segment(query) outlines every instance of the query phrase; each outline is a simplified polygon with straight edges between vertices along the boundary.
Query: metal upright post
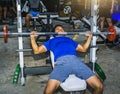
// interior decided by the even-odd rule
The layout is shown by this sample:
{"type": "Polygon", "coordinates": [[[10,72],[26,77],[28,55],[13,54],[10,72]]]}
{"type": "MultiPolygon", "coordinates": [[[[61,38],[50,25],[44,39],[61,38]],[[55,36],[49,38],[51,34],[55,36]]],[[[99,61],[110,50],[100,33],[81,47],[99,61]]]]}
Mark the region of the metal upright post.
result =
{"type": "Polygon", "coordinates": [[[24,12],[22,11],[26,11],[26,7],[28,3],[28,1],[25,1],[25,3],[21,11],[24,12]]]}
{"type": "MultiPolygon", "coordinates": [[[[22,25],[21,12],[21,0],[16,0],[17,10],[17,25],[18,33],[21,33],[22,31],[22,25]]],[[[21,85],[24,85],[25,84],[24,71],[24,57],[23,52],[19,52],[19,62],[21,70],[21,85]]],[[[19,50],[22,49],[23,49],[23,39],[21,35],[20,37],[19,35],[18,40],[19,45],[17,46],[19,46],[19,50]]]]}
{"type": "MultiPolygon", "coordinates": [[[[92,20],[91,25],[91,31],[92,33],[96,33],[98,28],[97,25],[98,13],[98,9],[97,0],[91,0],[91,16],[92,20]]],[[[97,40],[97,36],[93,36],[91,43],[90,54],[90,62],[94,63],[93,64],[93,72],[94,72],[96,60],[97,60],[96,54],[97,46],[96,44],[97,40]]]]}
{"type": "Polygon", "coordinates": [[[42,12],[47,12],[47,8],[46,7],[42,1],[43,0],[40,0],[40,4],[42,5],[42,12]]]}

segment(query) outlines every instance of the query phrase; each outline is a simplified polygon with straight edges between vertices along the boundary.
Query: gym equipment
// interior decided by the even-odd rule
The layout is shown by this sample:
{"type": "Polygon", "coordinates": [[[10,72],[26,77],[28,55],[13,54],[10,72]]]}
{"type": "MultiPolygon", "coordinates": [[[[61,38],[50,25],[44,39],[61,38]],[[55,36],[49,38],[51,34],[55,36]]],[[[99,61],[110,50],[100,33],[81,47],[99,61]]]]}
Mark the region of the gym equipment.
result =
{"type": "Polygon", "coordinates": [[[73,93],[73,92],[78,91],[82,92],[83,91],[87,88],[87,84],[86,84],[85,80],[81,79],[77,77],[73,74],[70,74],[72,75],[68,75],[70,76],[62,83],[60,85],[64,90],[65,91],[73,93]]]}
{"type": "Polygon", "coordinates": [[[24,67],[24,72],[25,76],[28,75],[40,75],[47,74],[51,73],[52,69],[52,67],[50,66],[38,66],[36,67],[24,67]]]}
{"type": "MultiPolygon", "coordinates": [[[[115,40],[116,36],[116,32],[114,28],[115,27],[110,27],[113,29],[109,29],[109,32],[102,32],[104,33],[100,32],[92,32],[94,33],[88,32],[80,32],[80,30],[78,29],[73,31],[76,31],[74,32],[38,32],[37,35],[44,36],[50,35],[48,36],[53,35],[73,35],[77,34],[80,35],[84,35],[88,33],[90,33],[94,35],[92,36],[96,36],[102,33],[102,34],[109,35],[107,36],[111,38],[107,38],[111,40],[109,41],[111,41],[115,40]]],[[[7,43],[8,41],[8,36],[19,36],[17,37],[22,36],[26,36],[24,37],[29,36],[30,36],[31,33],[27,33],[23,32],[25,33],[22,32],[18,33],[12,32],[11,34],[10,30],[9,32],[6,25],[4,25],[3,30],[5,32],[1,32],[0,35],[2,35],[4,38],[4,42],[7,43]]]]}
{"type": "MultiPolygon", "coordinates": [[[[17,12],[17,29],[18,33],[22,33],[22,23],[21,10],[21,0],[16,0],[17,12]]],[[[24,70],[24,56],[23,52],[19,52],[18,55],[19,53],[19,62],[21,70],[21,85],[24,85],[25,81],[24,70]]],[[[19,49],[23,49],[23,38],[24,37],[20,36],[18,38],[18,47],[19,49]]],[[[7,39],[4,38],[4,39],[7,43],[7,39]]],[[[7,36],[6,35],[6,37],[7,37],[7,36]]]]}
{"type": "Polygon", "coordinates": [[[20,64],[17,64],[14,74],[13,81],[14,84],[17,84],[18,82],[18,80],[20,72],[20,64]]]}
{"type": "MultiPolygon", "coordinates": [[[[16,0],[17,4],[17,15],[18,21],[17,26],[18,24],[17,28],[18,26],[17,30],[18,28],[18,33],[11,33],[7,30],[7,26],[4,26],[6,27],[2,30],[6,31],[4,33],[0,33],[0,35],[4,35],[4,42],[6,43],[8,40],[8,36],[12,35],[13,36],[18,36],[19,45],[19,49],[23,49],[22,36],[28,36],[31,34],[29,33],[22,33],[21,20],[21,9],[20,11],[21,7],[20,4],[20,0],[16,0]]],[[[19,62],[21,70],[21,84],[24,85],[25,83],[25,74],[31,74],[33,73],[29,73],[29,71],[33,71],[30,69],[34,69],[33,70],[35,69],[34,73],[33,74],[36,74],[36,69],[37,68],[29,68],[23,69],[25,68],[24,65],[24,61],[23,52],[21,51],[19,51],[19,62]],[[24,75],[24,70],[26,70],[26,72],[24,75]]],[[[92,34],[94,35],[94,34],[96,35],[99,33],[95,32],[95,31],[97,31],[97,25],[96,27],[97,20],[96,22],[97,17],[96,16],[97,12],[96,11],[97,9],[95,3],[93,3],[94,2],[96,1],[94,0],[92,0],[92,7],[91,10],[94,10],[90,13],[93,15],[90,15],[94,18],[92,19],[93,21],[91,25],[92,28],[91,31],[94,31],[92,34]]],[[[93,40],[91,46],[94,48],[91,48],[91,53],[93,54],[90,54],[91,62],[94,63],[96,62],[96,58],[97,60],[95,53],[96,55],[96,46],[97,48],[96,43],[95,45],[97,38],[95,37],[97,36],[93,36],[93,40]]],[[[39,33],[37,34],[42,36],[47,35],[62,34],[69,34],[69,32],[65,33],[67,32],[63,33],[58,33],[47,32],[43,33],[39,33]]],[[[76,33],[74,32],[70,32],[70,34],[86,34],[85,32],[81,33],[83,32],[78,32],[76,33]]],[[[115,33],[113,32],[111,33],[107,32],[106,34],[109,35],[109,34],[111,35],[115,33]]],[[[37,72],[39,70],[38,68],[37,72]]],[[[99,34],[101,34],[100,32],[99,34]]],[[[93,70],[94,72],[94,69],[93,70]]]]}
{"type": "Polygon", "coordinates": [[[115,33],[111,36],[110,34],[108,37],[107,37],[109,41],[112,41],[116,39],[117,33],[116,35],[116,31],[114,27],[115,26],[109,26],[108,29],[108,31],[115,33]]]}
{"type": "Polygon", "coordinates": [[[101,67],[96,63],[95,64],[95,70],[98,76],[99,76],[102,81],[104,81],[106,78],[106,76],[101,67]]]}
{"type": "MultiPolygon", "coordinates": [[[[106,79],[106,76],[103,70],[98,63],[95,63],[95,74],[100,78],[102,82],[106,79]]],[[[93,69],[93,63],[91,62],[87,63],[84,63],[91,69],[93,69]]]]}
{"type": "MultiPolygon", "coordinates": [[[[38,17],[40,18],[42,23],[42,27],[41,32],[51,32],[53,28],[53,21],[51,21],[55,18],[58,18],[59,17],[58,13],[54,12],[43,12],[45,13],[40,13],[38,17]]],[[[39,38],[42,36],[37,36],[36,40],[37,42],[42,40],[39,38]]],[[[46,41],[48,38],[48,36],[46,36],[46,41]]]]}

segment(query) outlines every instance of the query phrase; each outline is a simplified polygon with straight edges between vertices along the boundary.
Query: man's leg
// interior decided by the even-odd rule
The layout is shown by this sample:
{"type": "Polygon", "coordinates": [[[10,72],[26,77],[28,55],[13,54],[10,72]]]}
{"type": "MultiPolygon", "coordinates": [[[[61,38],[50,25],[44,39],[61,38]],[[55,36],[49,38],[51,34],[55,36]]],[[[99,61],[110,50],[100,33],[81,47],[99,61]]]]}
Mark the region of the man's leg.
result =
{"type": "Polygon", "coordinates": [[[102,94],[103,92],[103,85],[101,81],[99,80],[97,76],[93,76],[89,78],[86,80],[86,81],[89,86],[93,88],[94,92],[93,90],[93,94],[102,94]]]}
{"type": "Polygon", "coordinates": [[[28,28],[30,28],[30,21],[32,17],[32,15],[31,14],[27,14],[25,20],[26,28],[30,29],[28,28]]]}
{"type": "Polygon", "coordinates": [[[3,13],[4,11],[3,15],[3,18],[6,22],[7,14],[7,7],[2,8],[4,9],[3,13]]]}
{"type": "Polygon", "coordinates": [[[108,25],[109,26],[113,26],[112,19],[110,18],[106,18],[108,25]]]}
{"type": "Polygon", "coordinates": [[[100,17],[100,28],[102,32],[104,28],[104,25],[105,17],[100,17]]]}
{"type": "Polygon", "coordinates": [[[51,79],[49,80],[48,81],[46,87],[44,91],[44,94],[53,94],[56,89],[60,86],[60,82],[56,80],[52,79],[51,79]]]}
{"type": "Polygon", "coordinates": [[[32,15],[31,14],[27,14],[25,18],[26,31],[26,32],[30,32],[30,21],[32,17],[32,15]]]}

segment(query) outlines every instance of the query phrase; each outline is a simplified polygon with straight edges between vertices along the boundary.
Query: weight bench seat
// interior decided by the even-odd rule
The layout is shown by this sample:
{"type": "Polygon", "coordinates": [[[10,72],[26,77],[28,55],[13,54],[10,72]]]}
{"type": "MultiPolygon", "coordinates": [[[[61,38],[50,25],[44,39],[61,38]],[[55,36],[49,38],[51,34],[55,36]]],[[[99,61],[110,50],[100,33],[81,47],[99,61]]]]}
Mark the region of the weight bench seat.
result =
{"type": "Polygon", "coordinates": [[[70,74],[72,75],[68,75],[70,76],[62,83],[60,85],[64,91],[71,92],[76,91],[80,91],[85,90],[87,86],[85,80],[81,79],[77,77],[73,74],[70,74]]]}

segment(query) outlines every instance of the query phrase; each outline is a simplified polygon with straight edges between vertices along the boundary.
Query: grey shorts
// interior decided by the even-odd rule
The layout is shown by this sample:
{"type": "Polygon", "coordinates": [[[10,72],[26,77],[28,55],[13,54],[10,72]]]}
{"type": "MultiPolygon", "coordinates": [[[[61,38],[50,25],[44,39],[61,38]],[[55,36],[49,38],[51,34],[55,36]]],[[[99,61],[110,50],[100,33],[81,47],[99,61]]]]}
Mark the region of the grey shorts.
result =
{"type": "Polygon", "coordinates": [[[73,55],[66,55],[68,56],[63,56],[57,59],[55,67],[49,76],[49,79],[54,79],[59,81],[62,82],[70,75],[68,74],[74,74],[78,77],[85,80],[94,75],[95,75],[92,70],[81,61],[81,59],[73,55]]]}

